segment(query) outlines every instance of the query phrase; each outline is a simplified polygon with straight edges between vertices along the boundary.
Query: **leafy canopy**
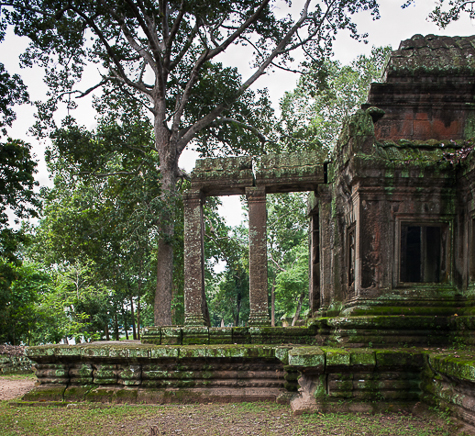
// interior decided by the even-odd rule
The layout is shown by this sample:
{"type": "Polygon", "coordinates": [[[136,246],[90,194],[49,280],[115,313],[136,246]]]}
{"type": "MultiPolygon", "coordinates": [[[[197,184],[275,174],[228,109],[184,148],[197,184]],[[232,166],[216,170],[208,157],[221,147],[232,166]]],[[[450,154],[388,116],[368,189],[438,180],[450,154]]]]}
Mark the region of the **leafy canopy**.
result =
{"type": "Polygon", "coordinates": [[[280,102],[281,112],[281,117],[278,124],[279,146],[280,150],[291,151],[297,149],[311,149],[322,150],[322,155],[328,154],[336,143],[343,121],[366,102],[369,89],[371,83],[381,81],[384,68],[391,51],[391,47],[373,47],[370,56],[360,55],[348,65],[343,65],[338,61],[326,61],[318,69],[310,68],[300,79],[296,88],[290,92],[286,92],[280,102]]]}
{"type": "Polygon", "coordinates": [[[213,1],[115,0],[111,1],[81,0],[5,0],[3,4],[3,23],[14,24],[16,34],[30,37],[31,45],[23,56],[23,64],[40,63],[46,70],[45,79],[51,90],[51,99],[39,106],[40,121],[37,132],[42,133],[45,126],[54,126],[52,113],[61,101],[72,109],[77,105],[71,96],[83,96],[101,88],[105,98],[112,95],[132,99],[144,106],[155,120],[155,129],[164,128],[164,138],[155,139],[174,143],[177,156],[197,134],[203,148],[209,151],[224,140],[230,144],[248,131],[256,133],[269,113],[264,94],[256,96],[248,88],[271,67],[290,68],[293,50],[302,49],[307,61],[316,65],[331,53],[332,43],[338,30],[347,29],[352,37],[359,39],[366,37],[358,32],[352,16],[361,11],[370,11],[375,18],[380,17],[376,0],[336,0],[331,2],[307,0],[301,3],[301,12],[295,16],[285,13],[291,2],[265,0],[213,1]],[[236,66],[224,66],[219,56],[234,46],[248,47],[254,69],[248,78],[243,79],[236,66]],[[76,86],[82,77],[86,67],[91,62],[98,65],[99,71],[96,82],[86,89],[79,90],[76,86]],[[255,100],[254,110],[247,110],[251,100],[255,100]]]}

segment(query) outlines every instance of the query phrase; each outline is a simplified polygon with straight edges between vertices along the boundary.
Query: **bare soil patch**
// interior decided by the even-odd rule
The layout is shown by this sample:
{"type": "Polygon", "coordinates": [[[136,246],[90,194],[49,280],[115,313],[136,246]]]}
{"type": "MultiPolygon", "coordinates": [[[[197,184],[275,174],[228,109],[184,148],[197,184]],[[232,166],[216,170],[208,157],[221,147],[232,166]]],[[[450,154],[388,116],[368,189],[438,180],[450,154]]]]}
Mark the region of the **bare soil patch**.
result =
{"type": "Polygon", "coordinates": [[[36,378],[32,376],[28,377],[10,375],[12,376],[8,376],[0,377],[0,400],[11,400],[19,398],[31,390],[34,386],[36,378]]]}

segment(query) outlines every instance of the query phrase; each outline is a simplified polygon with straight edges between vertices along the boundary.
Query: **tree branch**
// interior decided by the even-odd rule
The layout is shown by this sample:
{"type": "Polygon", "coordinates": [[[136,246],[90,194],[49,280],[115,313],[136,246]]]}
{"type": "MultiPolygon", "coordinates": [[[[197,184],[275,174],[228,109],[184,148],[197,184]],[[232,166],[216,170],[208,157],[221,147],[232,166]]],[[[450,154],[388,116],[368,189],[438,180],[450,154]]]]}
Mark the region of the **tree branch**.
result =
{"type": "MultiPolygon", "coordinates": [[[[308,8],[311,0],[306,0],[299,19],[291,28],[268,57],[263,61],[258,69],[236,92],[236,99],[233,99],[233,103],[240,96],[259,78],[278,55],[282,53],[282,49],[286,46],[292,37],[306,20],[308,15],[308,8]]],[[[223,111],[229,107],[229,103],[223,103],[215,107],[211,112],[200,119],[194,125],[189,127],[177,143],[177,151],[180,153],[186,146],[189,141],[194,137],[197,132],[208,125],[216,119],[223,111]]]]}
{"type": "Polygon", "coordinates": [[[250,25],[257,21],[257,20],[264,9],[269,3],[270,0],[264,0],[254,14],[247,19],[238,29],[219,46],[209,52],[206,60],[212,59],[220,53],[222,52],[238,38],[239,38],[242,33],[247,29],[248,29],[250,25]]]}
{"type": "Polygon", "coordinates": [[[250,131],[256,135],[261,142],[263,144],[269,141],[258,129],[253,126],[250,125],[232,118],[219,118],[210,123],[210,126],[216,126],[224,124],[235,124],[241,127],[250,131]]]}

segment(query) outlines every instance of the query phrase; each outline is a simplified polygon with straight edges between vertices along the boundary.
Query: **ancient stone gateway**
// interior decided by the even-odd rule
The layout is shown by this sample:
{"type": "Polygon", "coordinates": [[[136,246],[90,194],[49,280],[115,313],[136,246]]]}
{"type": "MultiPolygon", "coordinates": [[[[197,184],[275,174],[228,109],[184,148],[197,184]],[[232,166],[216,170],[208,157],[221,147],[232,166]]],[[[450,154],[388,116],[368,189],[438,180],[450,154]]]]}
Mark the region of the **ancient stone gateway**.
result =
{"type": "Polygon", "coordinates": [[[233,195],[246,195],[249,206],[249,274],[250,278],[249,291],[250,309],[249,326],[264,326],[269,325],[267,278],[266,199],[266,194],[271,193],[307,191],[316,192],[319,185],[325,183],[326,165],[316,151],[291,155],[271,155],[258,158],[242,157],[198,160],[191,178],[191,188],[185,195],[185,326],[209,326],[209,317],[206,304],[204,286],[203,219],[202,203],[206,196],[233,195]]]}
{"type": "Polygon", "coordinates": [[[150,402],[238,401],[269,400],[290,403],[294,411],[376,410],[409,409],[421,402],[447,408],[468,425],[475,426],[475,242],[475,37],[455,38],[416,35],[393,52],[386,70],[386,82],[372,85],[367,103],[345,123],[330,161],[325,163],[312,154],[198,161],[185,202],[185,326],[146,327],[141,343],[32,346],[26,353],[35,363],[39,385],[26,399],[71,401],[150,402]],[[206,196],[244,194],[249,200],[250,242],[250,325],[245,327],[209,328],[204,290],[202,205],[206,196]],[[265,198],[268,193],[310,190],[309,219],[311,228],[310,297],[311,314],[305,327],[268,327],[265,198]]]}

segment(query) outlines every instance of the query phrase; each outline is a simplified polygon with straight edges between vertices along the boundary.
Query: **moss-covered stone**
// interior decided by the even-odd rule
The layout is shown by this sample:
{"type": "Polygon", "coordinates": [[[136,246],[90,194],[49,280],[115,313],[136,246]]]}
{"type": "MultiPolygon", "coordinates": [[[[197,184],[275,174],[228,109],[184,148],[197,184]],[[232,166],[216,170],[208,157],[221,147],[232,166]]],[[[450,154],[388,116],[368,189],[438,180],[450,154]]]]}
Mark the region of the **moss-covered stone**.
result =
{"type": "Polygon", "coordinates": [[[428,357],[428,363],[433,370],[439,373],[455,379],[467,381],[475,383],[475,357],[472,355],[466,355],[462,352],[455,352],[448,354],[439,354],[431,353],[428,357]]]}
{"type": "Polygon", "coordinates": [[[320,348],[316,347],[312,347],[300,347],[289,350],[289,365],[293,366],[297,368],[311,368],[316,371],[323,371],[325,364],[325,353],[320,348]]]}
{"type": "Polygon", "coordinates": [[[368,349],[352,349],[350,352],[350,363],[351,367],[356,369],[359,368],[363,368],[366,370],[370,371],[374,369],[376,365],[376,360],[375,351],[368,349]]]}
{"type": "Polygon", "coordinates": [[[161,330],[161,344],[164,345],[181,345],[182,343],[182,328],[178,327],[162,327],[161,330]]]}
{"type": "Polygon", "coordinates": [[[249,331],[249,327],[233,327],[232,333],[233,339],[233,343],[236,344],[249,344],[251,343],[251,339],[249,331]]]}
{"type": "Polygon", "coordinates": [[[150,344],[161,345],[161,328],[159,327],[145,327],[141,332],[141,342],[144,344],[150,344]]]}
{"type": "Polygon", "coordinates": [[[233,344],[233,328],[229,327],[225,327],[221,328],[209,328],[209,345],[228,344],[233,344]]]}
{"type": "Polygon", "coordinates": [[[152,359],[169,358],[178,358],[180,348],[177,346],[169,346],[163,345],[161,346],[157,346],[153,348],[150,349],[150,358],[152,359]]]}
{"type": "Polygon", "coordinates": [[[208,327],[194,326],[186,326],[182,328],[182,341],[183,345],[193,345],[195,344],[208,345],[209,341],[209,331],[208,327]]]}
{"type": "Polygon", "coordinates": [[[343,367],[350,367],[350,358],[351,356],[349,350],[335,348],[325,347],[321,347],[321,350],[325,353],[326,365],[326,371],[334,371],[339,369],[343,367]]]}
{"type": "Polygon", "coordinates": [[[35,386],[35,388],[23,396],[21,400],[25,401],[62,401],[64,392],[67,386],[67,385],[59,385],[55,385],[35,386]]]}
{"type": "Polygon", "coordinates": [[[73,402],[84,401],[88,392],[97,386],[90,384],[79,385],[81,386],[75,385],[69,386],[64,390],[63,399],[68,402],[73,402]]]}
{"type": "Polygon", "coordinates": [[[375,350],[376,360],[377,369],[404,368],[422,368],[423,364],[423,355],[420,350],[416,349],[381,349],[375,350]]]}

